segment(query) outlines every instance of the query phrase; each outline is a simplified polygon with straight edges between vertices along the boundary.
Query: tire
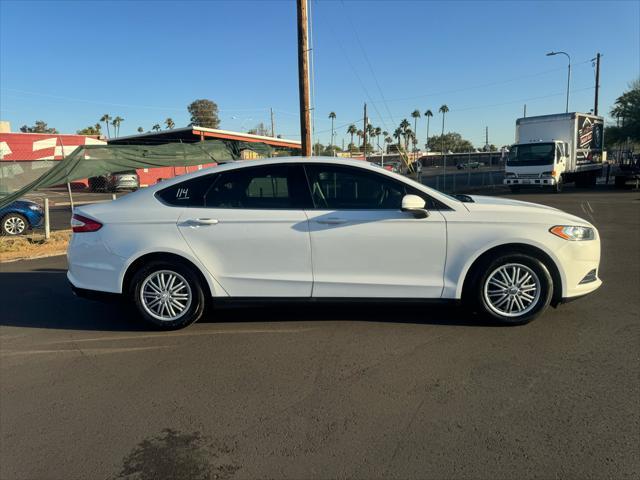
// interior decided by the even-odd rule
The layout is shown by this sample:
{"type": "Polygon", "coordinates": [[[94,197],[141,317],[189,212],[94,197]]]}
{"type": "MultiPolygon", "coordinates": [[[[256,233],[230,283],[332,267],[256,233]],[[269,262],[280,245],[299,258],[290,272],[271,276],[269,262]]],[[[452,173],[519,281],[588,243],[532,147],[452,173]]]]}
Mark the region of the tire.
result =
{"type": "Polygon", "coordinates": [[[17,236],[22,234],[26,232],[29,228],[29,223],[27,219],[22,215],[18,213],[9,213],[2,218],[0,225],[0,233],[4,236],[17,236]]]}
{"type": "Polygon", "coordinates": [[[130,294],[138,312],[145,321],[157,328],[163,330],[173,330],[186,327],[200,319],[204,314],[206,302],[203,286],[201,281],[192,269],[179,263],[159,261],[155,261],[142,266],[132,278],[130,294]],[[168,302],[166,294],[173,289],[173,302],[168,302]],[[166,300],[159,300],[164,292],[166,300]],[[179,306],[184,307],[181,312],[179,306]]]}
{"type": "Polygon", "coordinates": [[[475,273],[471,278],[465,293],[465,303],[482,316],[490,320],[509,325],[520,325],[528,323],[543,313],[549,305],[553,296],[553,281],[548,269],[539,259],[527,254],[514,252],[500,255],[491,258],[481,264],[475,269],[475,273]],[[513,287],[509,277],[513,278],[514,271],[520,280],[520,288],[516,281],[513,287]],[[522,286],[526,286],[528,290],[523,291],[522,286]]]}

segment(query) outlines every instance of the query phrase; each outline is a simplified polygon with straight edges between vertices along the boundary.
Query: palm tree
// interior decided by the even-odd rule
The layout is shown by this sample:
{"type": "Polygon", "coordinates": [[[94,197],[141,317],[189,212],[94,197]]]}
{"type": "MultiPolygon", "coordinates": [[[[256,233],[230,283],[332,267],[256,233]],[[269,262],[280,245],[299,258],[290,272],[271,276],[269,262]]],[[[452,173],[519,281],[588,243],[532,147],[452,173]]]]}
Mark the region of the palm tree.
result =
{"type": "MultiPolygon", "coordinates": [[[[417,109],[411,113],[411,115],[414,119],[414,136],[417,142],[417,119],[421,117],[419,110],[417,109]]],[[[415,150],[415,144],[414,146],[414,152],[415,150]]],[[[414,144],[416,143],[415,141],[414,144]]]]}
{"type": "Polygon", "coordinates": [[[443,175],[446,175],[446,164],[444,148],[444,135],[445,117],[446,113],[450,110],[446,104],[444,104],[439,108],[439,112],[442,113],[442,128],[441,141],[442,147],[441,149],[443,161],[443,175]]]}
{"type": "Polygon", "coordinates": [[[331,119],[331,141],[330,145],[333,146],[335,133],[334,128],[334,121],[336,117],[336,115],[334,111],[330,112],[328,118],[331,119]]]}
{"type": "Polygon", "coordinates": [[[157,123],[153,125],[152,130],[155,131],[160,131],[161,129],[161,128],[160,124],[157,124],[157,123]]]}
{"type": "Polygon", "coordinates": [[[109,139],[110,135],[109,128],[109,123],[112,119],[112,118],[109,114],[105,114],[101,117],[100,121],[105,123],[107,131],[107,136],[109,139]]]}
{"type": "Polygon", "coordinates": [[[376,138],[377,139],[376,142],[379,148],[380,148],[380,143],[379,145],[380,137],[381,133],[382,135],[382,129],[379,127],[375,127],[374,131],[374,135],[376,138]]]}
{"type": "Polygon", "coordinates": [[[359,140],[359,149],[360,147],[360,143],[364,138],[364,134],[363,130],[357,130],[356,135],[358,136],[359,140]]]}
{"type": "Polygon", "coordinates": [[[358,133],[357,132],[357,129],[355,125],[354,124],[350,124],[347,129],[347,133],[351,135],[351,145],[353,148],[354,134],[358,133]]]}
{"type": "Polygon", "coordinates": [[[144,130],[140,125],[137,129],[138,134],[139,133],[143,133],[144,131],[144,130]]]}
{"type": "Polygon", "coordinates": [[[408,153],[409,149],[409,141],[412,139],[414,134],[410,127],[406,127],[408,128],[404,129],[403,134],[405,145],[405,149],[408,153]]]}
{"type": "Polygon", "coordinates": [[[393,136],[393,137],[397,139],[398,152],[400,152],[402,146],[401,141],[402,136],[403,132],[402,128],[399,127],[394,131],[393,136]]]}
{"type": "Polygon", "coordinates": [[[119,129],[121,124],[124,119],[119,116],[117,116],[113,119],[112,124],[114,127],[114,133],[117,138],[119,135],[119,129]]]}
{"type": "Polygon", "coordinates": [[[168,130],[169,129],[173,129],[175,126],[175,124],[173,120],[169,116],[164,122],[168,130]]]}
{"type": "Polygon", "coordinates": [[[428,109],[424,114],[424,115],[427,119],[426,139],[426,144],[425,142],[426,148],[428,148],[429,132],[429,123],[430,117],[433,117],[433,115],[432,111],[428,109]]]}

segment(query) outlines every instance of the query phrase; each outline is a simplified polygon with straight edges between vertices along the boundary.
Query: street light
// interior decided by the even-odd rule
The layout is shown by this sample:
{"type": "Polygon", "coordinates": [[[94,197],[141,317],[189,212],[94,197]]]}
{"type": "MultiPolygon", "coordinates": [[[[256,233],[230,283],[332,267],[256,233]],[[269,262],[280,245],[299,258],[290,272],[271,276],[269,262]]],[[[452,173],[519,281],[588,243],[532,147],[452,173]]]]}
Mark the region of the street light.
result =
{"type": "Polygon", "coordinates": [[[566,113],[568,113],[569,101],[569,90],[570,86],[571,68],[571,59],[569,54],[565,52],[560,51],[558,52],[552,52],[554,51],[547,53],[546,56],[554,56],[560,54],[565,55],[568,59],[568,72],[567,83],[566,106],[566,113]]]}

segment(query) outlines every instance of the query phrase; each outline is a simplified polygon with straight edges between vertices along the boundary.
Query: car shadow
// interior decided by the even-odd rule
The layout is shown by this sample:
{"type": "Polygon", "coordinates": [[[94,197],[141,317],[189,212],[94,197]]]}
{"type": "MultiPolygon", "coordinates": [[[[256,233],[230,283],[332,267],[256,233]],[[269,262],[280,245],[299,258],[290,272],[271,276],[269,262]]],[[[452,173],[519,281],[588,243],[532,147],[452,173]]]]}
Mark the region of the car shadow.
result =
{"type": "MultiPolygon", "coordinates": [[[[133,308],[126,302],[104,303],[74,297],[69,287],[64,270],[42,269],[44,271],[0,273],[0,290],[8,301],[3,302],[3,310],[0,316],[0,325],[28,328],[99,331],[148,331],[153,329],[140,320],[133,308]]],[[[252,304],[235,303],[212,306],[201,323],[293,322],[308,321],[349,321],[423,324],[471,327],[476,326],[494,326],[457,307],[445,307],[424,302],[368,301],[348,302],[333,301],[329,303],[324,302],[287,302],[252,304]]]]}

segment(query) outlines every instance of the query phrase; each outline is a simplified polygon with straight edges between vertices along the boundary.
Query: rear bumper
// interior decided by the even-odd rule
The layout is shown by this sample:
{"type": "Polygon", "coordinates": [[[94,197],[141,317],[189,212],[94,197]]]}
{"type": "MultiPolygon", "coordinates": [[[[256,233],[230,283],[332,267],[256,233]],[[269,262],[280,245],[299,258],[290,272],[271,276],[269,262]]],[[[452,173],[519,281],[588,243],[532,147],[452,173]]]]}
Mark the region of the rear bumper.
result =
{"type": "Polygon", "coordinates": [[[72,291],[74,295],[80,298],[108,303],[120,302],[124,300],[124,296],[122,294],[86,289],[76,287],[69,279],[69,284],[72,291]]]}

